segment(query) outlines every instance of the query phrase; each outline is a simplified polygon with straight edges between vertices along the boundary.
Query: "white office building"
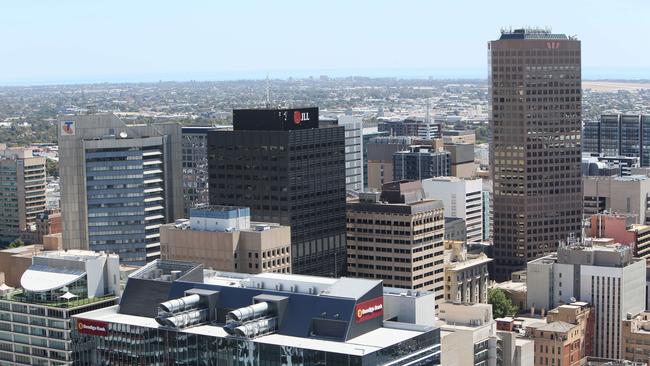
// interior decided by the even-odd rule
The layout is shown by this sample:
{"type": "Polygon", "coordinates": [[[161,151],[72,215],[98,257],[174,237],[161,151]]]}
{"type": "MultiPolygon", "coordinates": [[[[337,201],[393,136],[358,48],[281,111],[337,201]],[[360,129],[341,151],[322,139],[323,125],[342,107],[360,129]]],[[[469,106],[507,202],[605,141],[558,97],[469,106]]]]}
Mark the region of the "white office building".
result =
{"type": "Polygon", "coordinates": [[[88,251],[71,250],[63,251],[44,252],[33,257],[31,267],[25,271],[20,280],[21,289],[5,289],[0,297],[0,366],[11,365],[38,365],[49,366],[74,364],[71,333],[73,328],[72,315],[115,305],[121,292],[119,262],[118,256],[88,251]]]}
{"type": "Polygon", "coordinates": [[[478,178],[472,179],[465,179],[454,177],[438,177],[422,180],[422,185],[427,199],[434,199],[443,201],[445,217],[455,217],[464,219],[466,223],[466,234],[468,243],[479,242],[483,240],[483,194],[482,179],[478,178]]]}
{"type": "Polygon", "coordinates": [[[492,314],[492,306],[488,304],[461,304],[446,302],[439,305],[439,317],[441,321],[438,325],[441,330],[441,365],[450,366],[463,366],[467,365],[488,366],[497,366],[497,341],[496,324],[492,314]]]}
{"type": "Polygon", "coordinates": [[[644,259],[634,258],[629,246],[621,245],[608,245],[604,246],[594,245],[590,242],[571,242],[567,244],[561,244],[556,253],[529,262],[527,266],[527,285],[528,291],[527,306],[531,308],[548,310],[577,300],[592,304],[595,312],[594,347],[594,356],[617,359],[621,358],[621,322],[628,313],[635,314],[645,309],[645,297],[646,263],[644,259]]]}

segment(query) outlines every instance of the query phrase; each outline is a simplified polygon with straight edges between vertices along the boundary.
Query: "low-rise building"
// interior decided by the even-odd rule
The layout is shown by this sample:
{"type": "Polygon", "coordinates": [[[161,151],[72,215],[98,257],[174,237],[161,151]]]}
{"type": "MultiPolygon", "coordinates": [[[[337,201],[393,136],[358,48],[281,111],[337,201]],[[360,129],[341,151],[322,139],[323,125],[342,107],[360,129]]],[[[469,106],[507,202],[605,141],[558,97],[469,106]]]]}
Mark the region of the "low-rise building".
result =
{"type": "Polygon", "coordinates": [[[202,270],[202,266],[185,262],[158,260],[131,274],[119,305],[75,315],[75,344],[85,347],[79,350],[77,365],[134,364],[140,365],[213,364],[290,365],[298,364],[351,365],[440,364],[440,330],[436,326],[405,322],[407,318],[418,318],[413,314],[429,310],[427,324],[434,320],[430,306],[434,294],[421,292],[420,297],[428,296],[429,300],[422,303],[427,309],[400,308],[384,297],[382,281],[350,278],[331,278],[274,273],[265,273],[253,275],[202,270]],[[385,304],[398,313],[389,315],[398,321],[386,320],[385,304]]]}
{"type": "Polygon", "coordinates": [[[586,233],[589,237],[596,238],[609,238],[618,243],[631,246],[635,257],[650,259],[650,225],[639,224],[635,224],[637,219],[635,215],[615,213],[593,214],[589,219],[586,233]]]}
{"type": "Polygon", "coordinates": [[[439,304],[439,314],[441,334],[441,364],[447,366],[461,366],[470,365],[497,366],[497,346],[496,325],[492,315],[492,306],[487,304],[457,304],[449,302],[439,304]]]}
{"type": "Polygon", "coordinates": [[[648,224],[646,217],[650,220],[650,214],[648,213],[650,197],[650,177],[643,175],[629,175],[631,176],[597,177],[583,177],[584,213],[585,217],[608,211],[634,215],[636,219],[635,223],[640,224],[648,224]]]}
{"type": "Polygon", "coordinates": [[[489,285],[489,274],[488,267],[492,259],[488,258],[485,254],[468,254],[464,243],[458,242],[445,241],[445,300],[453,302],[464,303],[487,303],[487,292],[489,285]]]}
{"type": "Polygon", "coordinates": [[[0,270],[5,273],[4,283],[9,286],[14,287],[20,286],[20,280],[23,274],[32,264],[32,257],[41,253],[44,249],[42,245],[26,245],[19,247],[0,250],[0,270]]]}
{"type": "Polygon", "coordinates": [[[622,342],[623,358],[627,360],[641,362],[650,362],[650,311],[644,311],[634,315],[628,314],[622,322],[622,342]]]}
{"type": "Polygon", "coordinates": [[[577,302],[570,304],[562,305],[548,312],[545,323],[541,322],[529,325],[526,329],[527,336],[531,337],[535,343],[535,360],[534,365],[559,365],[576,366],[583,365],[583,359],[592,354],[592,348],[594,325],[594,315],[587,303],[581,302],[577,302]]]}
{"type": "MultiPolygon", "coordinates": [[[[20,288],[6,293],[0,300],[0,365],[28,364],[33,365],[72,365],[74,360],[71,333],[74,328],[71,317],[76,314],[115,305],[120,294],[119,273],[119,258],[115,255],[110,255],[86,251],[71,250],[67,251],[44,252],[33,257],[32,264],[23,274],[20,280],[20,288]]],[[[78,347],[84,348],[85,344],[78,347]]]]}
{"type": "Polygon", "coordinates": [[[291,236],[289,227],[273,223],[258,223],[250,221],[250,211],[248,207],[210,206],[202,208],[190,208],[190,220],[179,220],[174,224],[161,225],[161,255],[163,259],[197,262],[215,270],[248,273],[272,272],[291,273],[291,236]]]}
{"type": "Polygon", "coordinates": [[[617,359],[621,357],[621,322],[628,313],[636,314],[645,309],[646,299],[645,289],[646,277],[646,260],[633,257],[630,246],[620,245],[596,245],[593,241],[583,240],[560,245],[556,253],[528,262],[527,272],[528,308],[549,309],[578,300],[592,304],[595,313],[594,356],[617,359]]]}

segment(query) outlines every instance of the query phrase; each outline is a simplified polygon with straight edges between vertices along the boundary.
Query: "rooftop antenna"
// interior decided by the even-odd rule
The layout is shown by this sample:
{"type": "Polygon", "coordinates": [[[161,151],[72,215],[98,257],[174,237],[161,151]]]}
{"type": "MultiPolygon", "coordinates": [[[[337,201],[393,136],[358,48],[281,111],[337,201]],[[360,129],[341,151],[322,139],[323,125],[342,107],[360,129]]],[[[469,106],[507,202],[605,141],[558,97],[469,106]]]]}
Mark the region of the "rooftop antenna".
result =
{"type": "Polygon", "coordinates": [[[270,82],[269,75],[267,72],[266,81],[266,108],[269,109],[270,107],[270,82]]]}

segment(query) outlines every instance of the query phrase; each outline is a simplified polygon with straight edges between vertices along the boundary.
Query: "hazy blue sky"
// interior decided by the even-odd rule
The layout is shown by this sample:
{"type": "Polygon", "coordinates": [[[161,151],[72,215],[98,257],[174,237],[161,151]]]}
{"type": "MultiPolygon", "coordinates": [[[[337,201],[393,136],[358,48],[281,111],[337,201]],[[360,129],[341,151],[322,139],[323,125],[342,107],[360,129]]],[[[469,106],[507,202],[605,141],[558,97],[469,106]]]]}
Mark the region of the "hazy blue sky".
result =
{"type": "Polygon", "coordinates": [[[68,1],[0,1],[0,84],[22,84],[64,82],[173,80],[238,78],[278,77],[330,74],[334,76],[351,75],[486,77],[486,41],[497,38],[502,26],[518,27],[524,25],[550,26],[556,31],[578,36],[582,41],[584,77],[650,78],[650,33],[647,28],[650,0],[525,0],[382,1],[378,0],[280,1],[204,1],[158,0],[68,1]]]}

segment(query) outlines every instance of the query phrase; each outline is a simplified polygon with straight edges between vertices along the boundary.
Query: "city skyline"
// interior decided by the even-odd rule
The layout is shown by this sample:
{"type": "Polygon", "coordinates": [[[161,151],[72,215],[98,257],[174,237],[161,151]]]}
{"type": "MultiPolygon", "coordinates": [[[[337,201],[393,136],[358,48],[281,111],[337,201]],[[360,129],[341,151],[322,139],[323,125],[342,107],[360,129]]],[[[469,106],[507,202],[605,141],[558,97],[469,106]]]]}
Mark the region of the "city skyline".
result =
{"type": "Polygon", "coordinates": [[[650,8],[650,4],[635,0],[622,3],[576,1],[567,3],[552,0],[533,14],[513,1],[501,2],[498,10],[492,5],[471,1],[449,4],[417,2],[401,7],[388,2],[359,2],[338,5],[334,2],[294,2],[270,3],[251,1],[232,3],[203,4],[190,7],[168,2],[156,3],[151,2],[96,4],[92,6],[76,1],[50,5],[3,4],[0,8],[0,30],[13,36],[5,40],[4,48],[7,55],[0,63],[0,85],[27,85],[68,83],[251,79],[260,79],[269,74],[274,78],[303,77],[322,75],[421,78],[487,78],[487,69],[483,62],[486,49],[486,40],[497,37],[499,28],[517,28],[528,25],[549,26],[576,34],[583,42],[583,79],[650,79],[650,72],[643,49],[635,46],[643,43],[643,35],[634,29],[650,8]],[[617,18],[607,17],[615,10],[617,18]],[[576,21],[575,14],[585,21],[576,21]],[[601,26],[606,19],[608,27],[601,26]]]}

